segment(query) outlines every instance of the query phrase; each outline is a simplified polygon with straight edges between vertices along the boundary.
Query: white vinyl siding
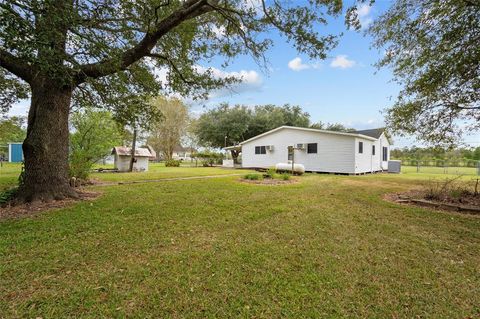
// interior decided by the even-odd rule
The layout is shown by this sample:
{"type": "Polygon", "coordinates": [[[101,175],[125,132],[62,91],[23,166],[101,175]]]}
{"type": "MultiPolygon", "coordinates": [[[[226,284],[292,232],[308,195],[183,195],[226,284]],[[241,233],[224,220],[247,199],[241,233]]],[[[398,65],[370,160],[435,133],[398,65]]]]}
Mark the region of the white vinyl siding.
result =
{"type": "MultiPolygon", "coordinates": [[[[125,155],[120,156],[117,154],[115,154],[114,163],[114,168],[115,168],[122,172],[126,172],[129,171],[131,158],[130,156],[123,156],[125,155]]],[[[136,161],[134,164],[134,168],[133,166],[134,171],[148,171],[148,165],[149,161],[148,157],[136,157],[136,161]]]]}
{"type": "Polygon", "coordinates": [[[379,139],[379,145],[378,150],[379,160],[380,166],[382,170],[387,170],[388,168],[388,162],[390,159],[390,144],[388,140],[385,135],[386,134],[382,134],[379,139]],[[386,147],[387,149],[387,160],[385,161],[383,161],[383,147],[386,147]]]}
{"type": "Polygon", "coordinates": [[[272,167],[279,163],[288,163],[288,146],[290,146],[302,143],[306,144],[313,143],[317,143],[317,153],[307,153],[307,148],[304,150],[295,150],[295,163],[303,164],[308,172],[309,171],[347,173],[354,173],[354,137],[310,131],[304,131],[286,128],[280,130],[245,143],[242,146],[242,167],[267,168],[272,167]],[[262,145],[274,145],[274,151],[266,151],[265,155],[259,156],[255,154],[255,147],[262,145]]]}
{"type": "MultiPolygon", "coordinates": [[[[285,127],[272,131],[242,143],[242,166],[246,168],[270,168],[279,163],[289,163],[288,146],[300,144],[306,144],[304,150],[294,150],[294,162],[305,166],[306,171],[356,174],[374,172],[387,169],[388,161],[382,161],[382,153],[383,147],[388,147],[388,158],[390,154],[390,144],[383,134],[379,139],[345,134],[335,134],[313,130],[285,127]],[[266,150],[265,154],[255,154],[255,147],[273,145],[273,151],[266,150]],[[317,144],[316,153],[309,153],[307,144],[317,144]],[[359,153],[360,141],[363,145],[363,152],[359,153]],[[372,151],[375,146],[375,155],[372,151]]],[[[312,146],[309,151],[314,151],[312,146]]]]}

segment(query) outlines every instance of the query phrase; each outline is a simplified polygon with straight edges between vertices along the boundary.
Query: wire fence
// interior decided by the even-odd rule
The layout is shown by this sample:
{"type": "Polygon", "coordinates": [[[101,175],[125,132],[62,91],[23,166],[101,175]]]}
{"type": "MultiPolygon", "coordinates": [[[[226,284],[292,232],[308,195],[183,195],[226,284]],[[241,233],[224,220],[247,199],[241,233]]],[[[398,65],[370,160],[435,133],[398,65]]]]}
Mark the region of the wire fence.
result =
{"type": "Polygon", "coordinates": [[[472,160],[440,160],[436,159],[424,160],[418,160],[408,159],[406,160],[402,160],[402,170],[412,173],[443,174],[465,175],[469,175],[480,176],[480,161],[472,160]]]}

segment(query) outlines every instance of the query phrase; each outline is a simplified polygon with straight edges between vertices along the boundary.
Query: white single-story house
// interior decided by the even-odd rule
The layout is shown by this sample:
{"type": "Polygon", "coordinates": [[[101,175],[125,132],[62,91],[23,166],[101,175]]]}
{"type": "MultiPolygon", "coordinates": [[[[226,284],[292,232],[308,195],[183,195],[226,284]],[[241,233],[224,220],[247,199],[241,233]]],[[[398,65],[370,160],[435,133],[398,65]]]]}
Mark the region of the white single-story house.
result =
{"type": "Polygon", "coordinates": [[[279,163],[292,163],[304,165],[306,171],[317,172],[354,174],[358,174],[382,171],[388,169],[388,161],[390,157],[390,140],[386,135],[384,129],[375,129],[358,131],[351,133],[287,126],[282,126],[246,140],[238,145],[224,148],[228,150],[234,149],[241,150],[243,168],[270,168],[279,163]]]}
{"type": "Polygon", "coordinates": [[[180,160],[184,161],[191,160],[192,153],[193,153],[196,151],[192,148],[186,148],[180,145],[179,145],[175,147],[172,154],[172,158],[176,160],[180,160]]]}
{"type": "MultiPolygon", "coordinates": [[[[129,171],[132,151],[130,147],[119,146],[112,149],[112,155],[114,155],[114,168],[119,171],[124,172],[129,171]]],[[[149,159],[152,155],[148,148],[135,148],[135,153],[134,160],[133,171],[148,171],[149,159]]]]}

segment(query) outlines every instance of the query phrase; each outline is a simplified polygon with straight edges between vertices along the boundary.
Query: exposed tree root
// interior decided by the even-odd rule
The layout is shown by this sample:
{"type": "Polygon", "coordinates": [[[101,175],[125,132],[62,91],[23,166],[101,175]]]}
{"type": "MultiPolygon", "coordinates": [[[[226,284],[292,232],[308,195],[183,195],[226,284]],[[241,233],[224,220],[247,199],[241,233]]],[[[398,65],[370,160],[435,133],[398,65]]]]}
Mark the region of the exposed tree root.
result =
{"type": "Polygon", "coordinates": [[[71,196],[61,199],[45,201],[37,200],[29,202],[20,202],[16,199],[0,208],[0,220],[5,219],[28,217],[33,216],[48,210],[63,208],[82,200],[93,200],[102,194],[101,193],[88,191],[81,189],[75,192],[75,197],[71,196]]]}
{"type": "Polygon", "coordinates": [[[45,188],[33,187],[20,187],[15,198],[12,203],[15,204],[31,203],[38,202],[48,202],[61,200],[68,199],[79,199],[80,197],[79,193],[72,187],[68,184],[59,186],[45,188]]]}

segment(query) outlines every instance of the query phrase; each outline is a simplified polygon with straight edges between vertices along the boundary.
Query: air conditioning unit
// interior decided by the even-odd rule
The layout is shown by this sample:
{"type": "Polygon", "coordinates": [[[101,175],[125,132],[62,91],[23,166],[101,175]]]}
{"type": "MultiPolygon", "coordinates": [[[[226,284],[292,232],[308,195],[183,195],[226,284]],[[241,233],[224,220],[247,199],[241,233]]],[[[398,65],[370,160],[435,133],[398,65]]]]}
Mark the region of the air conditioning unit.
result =
{"type": "Polygon", "coordinates": [[[296,144],[295,147],[297,149],[303,150],[306,149],[306,144],[300,143],[302,144],[298,143],[300,144],[296,144]]]}
{"type": "Polygon", "coordinates": [[[274,145],[267,145],[266,148],[266,150],[272,152],[274,149],[274,145]]]}

